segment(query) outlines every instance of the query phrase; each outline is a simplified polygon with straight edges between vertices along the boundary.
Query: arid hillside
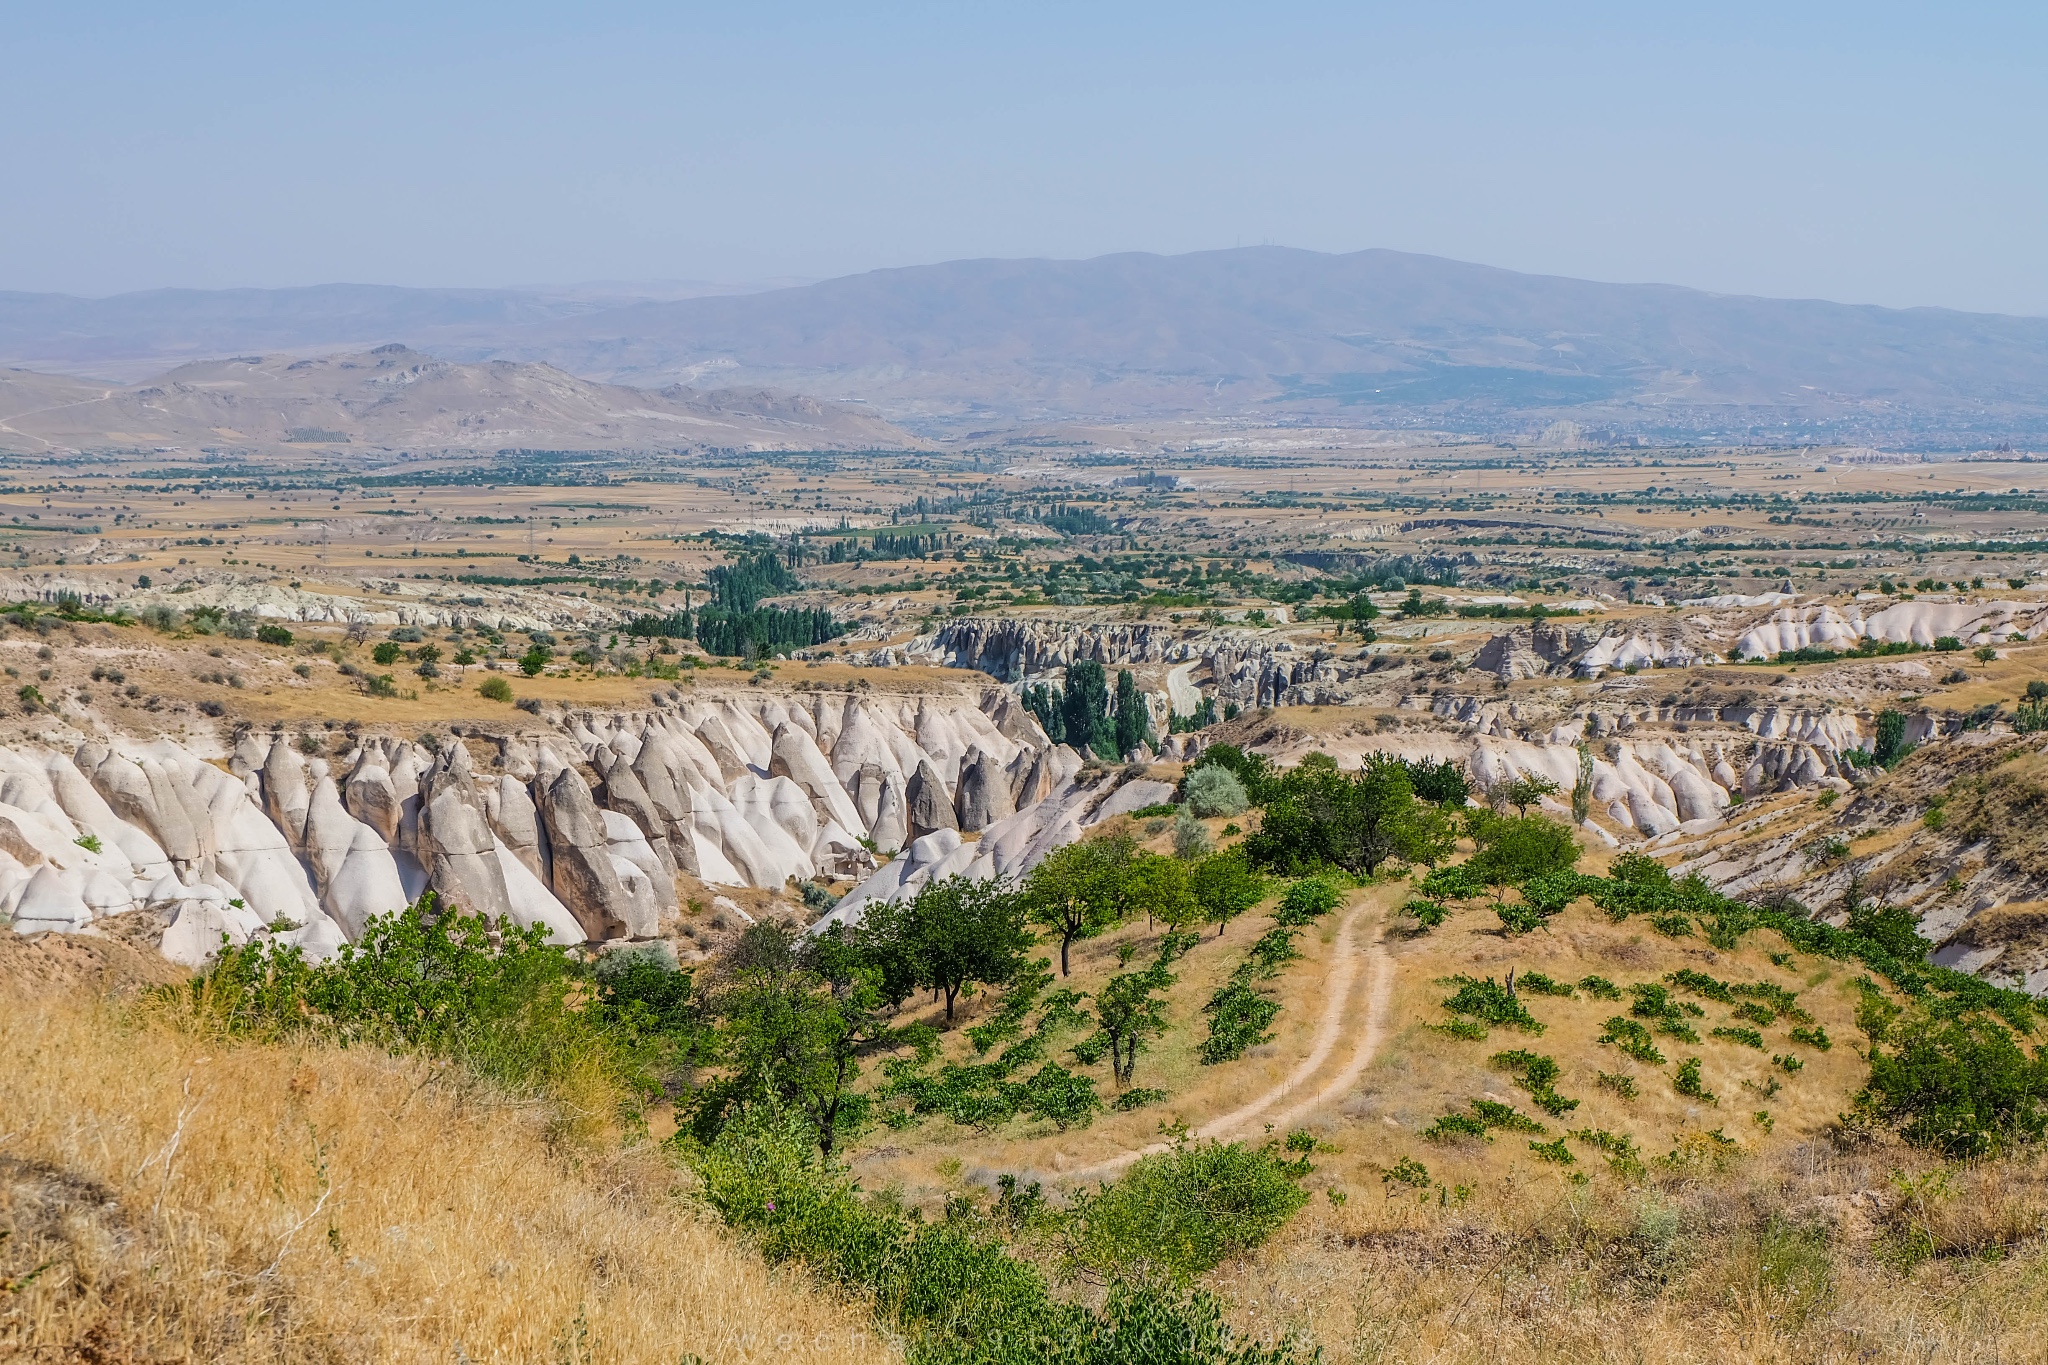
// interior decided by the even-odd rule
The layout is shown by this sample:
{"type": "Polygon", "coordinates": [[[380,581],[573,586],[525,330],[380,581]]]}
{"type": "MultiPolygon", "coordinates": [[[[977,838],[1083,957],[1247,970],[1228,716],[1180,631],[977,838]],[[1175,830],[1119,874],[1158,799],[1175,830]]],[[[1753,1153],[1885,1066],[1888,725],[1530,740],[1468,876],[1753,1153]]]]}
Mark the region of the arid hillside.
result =
{"type": "Polygon", "coordinates": [[[124,387],[15,370],[0,375],[0,444],[27,455],[133,447],[228,448],[276,455],[295,448],[330,455],[394,450],[607,449],[735,449],[904,448],[917,443],[880,419],[845,407],[763,390],[701,392],[677,384],[654,392],[582,380],[547,365],[505,362],[465,365],[442,361],[395,344],[365,353],[306,359],[283,356],[248,356],[186,364],[151,382],[124,387]]]}

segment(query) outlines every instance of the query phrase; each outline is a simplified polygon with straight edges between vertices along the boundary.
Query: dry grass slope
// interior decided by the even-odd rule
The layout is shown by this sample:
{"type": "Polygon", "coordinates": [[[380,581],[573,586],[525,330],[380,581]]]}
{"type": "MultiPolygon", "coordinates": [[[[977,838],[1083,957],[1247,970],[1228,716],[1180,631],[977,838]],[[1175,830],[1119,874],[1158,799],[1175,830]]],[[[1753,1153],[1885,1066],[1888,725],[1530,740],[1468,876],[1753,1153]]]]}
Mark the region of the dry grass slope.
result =
{"type": "Polygon", "coordinates": [[[647,1148],[571,1145],[551,1133],[544,1109],[500,1104],[444,1070],[371,1052],[229,1043],[136,1019],[119,1008],[48,998],[9,1005],[9,1064],[0,1074],[0,1358],[109,1362],[662,1361],[880,1362],[892,1354],[862,1310],[782,1281],[681,1203],[675,1170],[647,1148]]]}

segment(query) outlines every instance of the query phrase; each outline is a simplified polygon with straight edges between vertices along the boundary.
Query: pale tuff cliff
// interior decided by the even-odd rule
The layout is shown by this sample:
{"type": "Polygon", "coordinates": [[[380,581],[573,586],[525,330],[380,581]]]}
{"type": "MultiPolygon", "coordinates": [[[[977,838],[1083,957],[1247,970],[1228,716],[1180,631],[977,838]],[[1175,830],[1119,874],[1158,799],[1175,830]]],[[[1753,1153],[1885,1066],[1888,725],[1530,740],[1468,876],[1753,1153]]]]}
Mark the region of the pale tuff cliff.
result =
{"type": "Polygon", "coordinates": [[[18,932],[85,929],[98,918],[148,906],[169,916],[165,954],[195,964],[219,947],[264,933],[323,957],[360,934],[366,922],[432,889],[453,905],[546,928],[556,943],[652,937],[675,908],[678,873],[712,884],[779,888],[792,878],[863,876],[877,865],[864,840],[887,854],[932,828],[987,828],[1070,779],[1080,759],[1053,745],[1005,692],[961,691],[910,696],[839,693],[667,697],[655,710],[623,714],[571,713],[552,731],[425,744],[367,735],[336,758],[304,754],[286,734],[242,733],[222,766],[168,740],[86,739],[71,748],[0,748],[0,908],[18,932]]]}

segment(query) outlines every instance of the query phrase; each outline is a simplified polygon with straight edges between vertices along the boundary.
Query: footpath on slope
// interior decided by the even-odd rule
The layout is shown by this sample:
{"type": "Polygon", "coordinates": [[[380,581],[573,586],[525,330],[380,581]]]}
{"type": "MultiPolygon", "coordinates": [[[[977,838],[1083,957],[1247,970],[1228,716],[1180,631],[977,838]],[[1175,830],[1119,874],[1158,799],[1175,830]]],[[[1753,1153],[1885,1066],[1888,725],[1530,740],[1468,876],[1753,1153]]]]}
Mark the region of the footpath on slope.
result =
{"type": "MultiPolygon", "coordinates": [[[[1346,914],[1333,943],[1331,969],[1325,980],[1325,1007],[1309,1052],[1281,1083],[1234,1110],[1196,1126],[1191,1132],[1196,1138],[1224,1139],[1256,1121],[1282,1128],[1343,1097],[1371,1063],[1385,1035],[1392,994],[1393,963],[1382,944],[1384,921],[1374,925],[1371,941],[1361,950],[1354,945],[1361,922],[1375,913],[1368,904],[1358,904],[1346,914]],[[1342,1044],[1348,1023],[1356,1019],[1358,1030],[1349,1053],[1335,1071],[1325,1071],[1342,1044]]],[[[1142,1157],[1170,1150],[1170,1144],[1161,1141],[1060,1175],[1061,1180],[1080,1181],[1114,1176],[1142,1157]]]]}

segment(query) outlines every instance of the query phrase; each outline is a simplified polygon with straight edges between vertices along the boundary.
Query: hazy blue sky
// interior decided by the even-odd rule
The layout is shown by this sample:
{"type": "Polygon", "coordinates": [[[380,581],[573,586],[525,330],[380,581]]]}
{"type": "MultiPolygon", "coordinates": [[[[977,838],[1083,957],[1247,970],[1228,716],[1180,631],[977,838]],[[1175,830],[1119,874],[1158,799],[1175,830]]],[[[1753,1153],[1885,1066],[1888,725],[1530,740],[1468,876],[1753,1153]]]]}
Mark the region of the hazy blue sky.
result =
{"type": "Polygon", "coordinates": [[[1264,241],[1334,251],[1383,246],[1594,279],[1668,281],[1728,291],[2048,314],[2048,6],[1311,4],[678,4],[29,5],[0,0],[0,288],[103,293],[149,287],[365,282],[466,285],[605,279],[813,277],[958,257],[1173,252],[1264,241]]]}

